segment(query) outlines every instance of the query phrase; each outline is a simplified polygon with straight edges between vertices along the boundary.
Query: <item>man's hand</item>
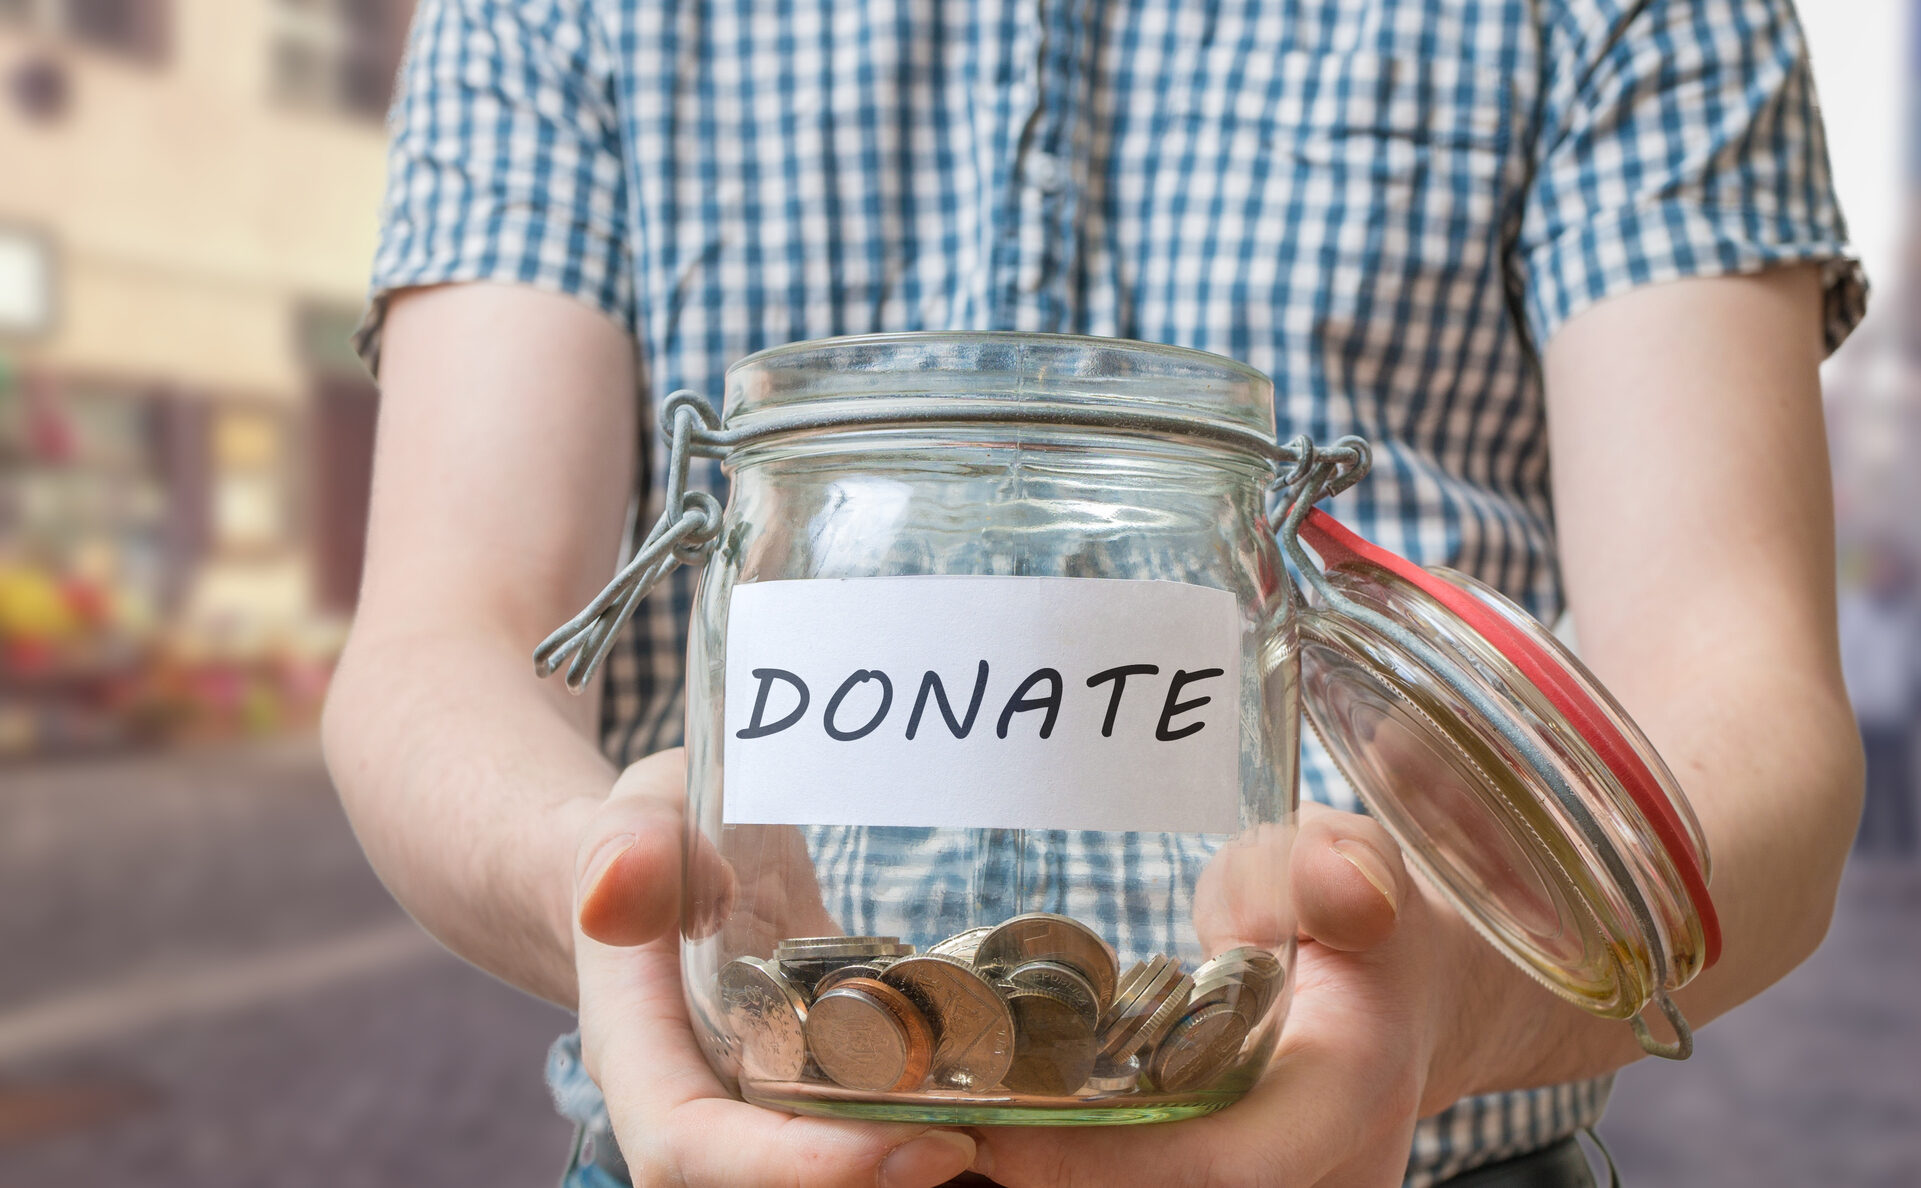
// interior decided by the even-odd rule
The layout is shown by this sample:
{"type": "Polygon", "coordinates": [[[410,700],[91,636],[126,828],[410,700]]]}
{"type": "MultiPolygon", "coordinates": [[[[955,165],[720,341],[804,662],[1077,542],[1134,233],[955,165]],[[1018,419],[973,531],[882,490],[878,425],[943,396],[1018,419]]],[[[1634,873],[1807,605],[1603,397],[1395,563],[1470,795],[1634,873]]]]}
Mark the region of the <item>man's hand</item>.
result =
{"type": "MultiPolygon", "coordinates": [[[[1457,958],[1487,947],[1450,913],[1431,904],[1409,875],[1397,848],[1378,822],[1309,805],[1287,866],[1280,861],[1280,841],[1221,851],[1228,861],[1210,868],[1197,893],[1197,921],[1206,929],[1234,916],[1221,902],[1269,872],[1287,870],[1301,935],[1293,1001],[1267,1075],[1241,1102],[1212,1116],[1168,1125],[1088,1129],[990,1128],[981,1130],[974,1169],[1009,1187],[1090,1185],[1273,1184],[1296,1188],[1382,1188],[1402,1182],[1416,1118],[1451,1101],[1470,1077],[1466,1054],[1449,1046],[1467,1006],[1468,987],[1450,967],[1457,958]]],[[[1220,934],[1237,941],[1251,936],[1244,922],[1220,934]]]]}
{"type": "Polygon", "coordinates": [[[708,1065],[692,1033],[681,984],[679,932],[683,839],[691,846],[687,929],[695,937],[722,929],[731,952],[751,937],[825,933],[829,929],[802,841],[793,829],[758,831],[748,841],[754,882],[743,889],[732,865],[700,835],[688,836],[684,827],[684,755],[675,749],[630,766],[581,836],[577,869],[576,953],[582,1050],[587,1069],[602,1089],[618,1141],[637,1184],[842,1186],[932,1188],[967,1168],[976,1146],[965,1134],[920,1126],[792,1117],[734,1100],[708,1065]]]}

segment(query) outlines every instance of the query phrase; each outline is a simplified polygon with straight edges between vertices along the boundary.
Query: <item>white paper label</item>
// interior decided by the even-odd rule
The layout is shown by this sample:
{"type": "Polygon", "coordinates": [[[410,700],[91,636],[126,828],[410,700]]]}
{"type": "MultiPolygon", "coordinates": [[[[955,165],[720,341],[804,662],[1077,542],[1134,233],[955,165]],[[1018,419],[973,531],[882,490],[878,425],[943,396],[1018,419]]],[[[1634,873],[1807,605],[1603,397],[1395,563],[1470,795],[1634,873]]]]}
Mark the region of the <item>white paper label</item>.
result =
{"type": "Polygon", "coordinates": [[[761,582],[733,590],[727,636],[723,821],[737,823],[1231,833],[1239,829],[1240,618],[1235,596],[1227,591],[1173,582],[1031,577],[937,576],[761,582]]]}

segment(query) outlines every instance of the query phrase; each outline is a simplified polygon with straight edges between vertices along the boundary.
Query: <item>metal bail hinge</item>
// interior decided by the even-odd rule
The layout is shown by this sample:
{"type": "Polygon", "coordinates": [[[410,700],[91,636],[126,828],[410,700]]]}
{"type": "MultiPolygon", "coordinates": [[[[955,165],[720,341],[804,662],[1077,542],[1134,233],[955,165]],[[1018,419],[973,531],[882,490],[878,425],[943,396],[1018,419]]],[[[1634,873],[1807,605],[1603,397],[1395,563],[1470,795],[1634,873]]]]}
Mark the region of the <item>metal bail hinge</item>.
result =
{"type": "Polygon", "coordinates": [[[537,675],[551,676],[571,656],[564,682],[571,691],[580,692],[603,664],[619,634],[647,593],[678,566],[703,560],[714,548],[722,520],[722,507],[708,491],[688,490],[686,481],[693,456],[712,452],[720,422],[707,401],[689,390],[672,392],[660,409],[660,420],[671,427],[672,436],[668,464],[668,483],[664,509],[635,554],[591,603],[549,636],[533,652],[537,675]]]}

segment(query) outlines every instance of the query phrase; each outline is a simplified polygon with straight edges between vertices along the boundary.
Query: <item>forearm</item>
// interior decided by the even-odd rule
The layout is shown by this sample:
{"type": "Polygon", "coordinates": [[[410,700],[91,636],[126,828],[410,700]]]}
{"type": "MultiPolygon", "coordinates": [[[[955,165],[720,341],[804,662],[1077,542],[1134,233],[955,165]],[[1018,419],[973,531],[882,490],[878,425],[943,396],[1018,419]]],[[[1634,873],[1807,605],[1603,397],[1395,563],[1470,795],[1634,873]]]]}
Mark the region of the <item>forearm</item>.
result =
{"type": "MultiPolygon", "coordinates": [[[[1807,956],[1823,937],[1860,804],[1859,748],[1840,675],[1835,637],[1832,515],[1819,393],[1819,270],[1802,265],[1747,277],[1675,282],[1606,301],[1575,317],[1548,346],[1546,371],[1562,569],[1584,658],[1642,726],[1696,809],[1712,856],[1712,894],[1724,929],[1722,959],[1676,997],[1696,1027],[1766,988],[1807,956]]],[[[1486,1001],[1469,1021],[1489,1031],[1470,1088],[1510,1088],[1606,1072],[1641,1055],[1626,1026],[1589,1019],[1511,971],[1495,969],[1482,945],[1472,978],[1486,1001]]]]}
{"type": "Polygon", "coordinates": [[[458,955],[533,994],[570,1008],[575,997],[571,918],[574,847],[582,823],[607,793],[616,773],[585,734],[578,719],[555,704],[552,688],[536,686],[526,649],[469,630],[357,631],[344,656],[330,697],[324,729],[328,762],[345,807],[372,865],[395,897],[419,923],[458,955]]]}
{"type": "MultiPolygon", "coordinates": [[[[1675,996],[1685,1016],[1696,1029],[1771,986],[1808,956],[1824,936],[1852,831],[1859,779],[1859,753],[1845,701],[1795,684],[1763,663],[1709,667],[1677,656],[1672,663],[1612,683],[1673,769],[1699,814],[1713,857],[1713,891],[1724,933],[1723,959],[1675,996]]],[[[1644,1055],[1625,1023],[1594,1018],[1532,982],[1476,937],[1466,937],[1464,1026],[1477,1029],[1467,1082],[1438,1087],[1433,1109],[1464,1092],[1489,1092],[1566,1082],[1615,1071],[1644,1055]]],[[[1666,1026],[1650,1011],[1650,1025],[1661,1035],[1666,1026]]]]}
{"type": "Polygon", "coordinates": [[[542,634],[574,612],[601,586],[615,559],[633,478],[636,439],[633,342],[609,320],[566,297],[507,286],[464,285],[400,294],[388,313],[365,579],[352,635],[330,694],[324,733],[330,767],[368,858],[405,908],[454,951],[518,986],[567,1006],[574,1002],[570,888],[578,826],[611,788],[615,772],[596,750],[597,703],[535,679],[530,652],[542,634]]]}

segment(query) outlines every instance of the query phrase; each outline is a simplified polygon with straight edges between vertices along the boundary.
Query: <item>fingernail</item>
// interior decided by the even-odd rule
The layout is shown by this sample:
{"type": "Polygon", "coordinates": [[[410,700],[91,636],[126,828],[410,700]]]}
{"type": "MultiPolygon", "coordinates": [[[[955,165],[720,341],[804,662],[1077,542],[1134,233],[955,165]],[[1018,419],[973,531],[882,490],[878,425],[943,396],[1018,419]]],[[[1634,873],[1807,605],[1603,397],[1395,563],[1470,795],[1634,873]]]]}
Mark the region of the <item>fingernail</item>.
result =
{"type": "Polygon", "coordinates": [[[593,853],[577,886],[580,898],[583,902],[590,897],[610,867],[637,843],[637,835],[631,832],[615,835],[603,840],[593,853]]]}
{"type": "Polygon", "coordinates": [[[975,1160],[976,1145],[970,1136],[954,1131],[930,1130],[891,1151],[881,1163],[880,1180],[881,1188],[933,1188],[966,1170],[975,1160]]]}
{"type": "Polygon", "coordinates": [[[1332,846],[1335,852],[1356,868],[1366,880],[1380,892],[1392,910],[1398,913],[1398,897],[1393,876],[1385,859],[1371,846],[1353,839],[1342,839],[1334,842],[1332,846]]]}

